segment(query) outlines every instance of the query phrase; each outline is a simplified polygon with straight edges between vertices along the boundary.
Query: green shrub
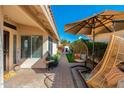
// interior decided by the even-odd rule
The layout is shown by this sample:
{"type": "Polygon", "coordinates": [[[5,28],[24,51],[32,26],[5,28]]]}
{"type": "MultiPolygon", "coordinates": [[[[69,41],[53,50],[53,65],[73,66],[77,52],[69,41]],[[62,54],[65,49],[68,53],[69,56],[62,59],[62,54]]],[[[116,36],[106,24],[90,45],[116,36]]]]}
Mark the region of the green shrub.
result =
{"type": "Polygon", "coordinates": [[[48,64],[48,68],[52,68],[56,67],[59,63],[59,58],[60,60],[61,53],[57,52],[56,54],[50,57],[50,60],[54,60],[54,62],[48,64]]]}
{"type": "Polygon", "coordinates": [[[71,52],[70,54],[66,54],[66,56],[69,62],[74,62],[74,56],[71,52]]]}
{"type": "Polygon", "coordinates": [[[53,59],[56,63],[58,60],[58,56],[57,55],[53,55],[51,58],[52,61],[53,59]]]}
{"type": "Polygon", "coordinates": [[[73,53],[86,53],[87,51],[86,46],[85,48],[84,42],[80,39],[78,40],[76,40],[71,43],[71,48],[73,49],[73,53]]]}
{"type": "Polygon", "coordinates": [[[53,60],[55,60],[55,62],[59,62],[58,61],[61,55],[62,54],[58,52],[50,58],[53,60]]]}
{"type": "MultiPolygon", "coordinates": [[[[100,58],[100,60],[103,56],[107,47],[107,43],[103,42],[96,42],[94,43],[95,47],[94,51],[95,53],[95,57],[100,58]]],[[[88,49],[89,51],[89,55],[93,54],[92,53],[93,46],[93,42],[87,42],[88,49]]]]}

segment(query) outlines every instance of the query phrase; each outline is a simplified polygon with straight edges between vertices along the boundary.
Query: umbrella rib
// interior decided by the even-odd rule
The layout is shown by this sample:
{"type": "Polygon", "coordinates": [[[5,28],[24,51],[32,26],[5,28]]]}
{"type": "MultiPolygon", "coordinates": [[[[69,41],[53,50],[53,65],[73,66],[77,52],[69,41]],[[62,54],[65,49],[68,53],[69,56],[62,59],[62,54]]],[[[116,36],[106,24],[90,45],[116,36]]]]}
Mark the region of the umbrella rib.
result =
{"type": "Polygon", "coordinates": [[[81,23],[77,24],[76,25],[65,30],[66,31],[67,31],[74,28],[84,22],[83,20],[81,23]]]}
{"type": "MultiPolygon", "coordinates": [[[[112,20],[111,18],[114,16],[112,15],[108,18],[105,17],[107,16],[103,16],[106,18],[102,18],[105,19],[100,22],[104,23],[101,25],[100,26],[101,23],[96,26],[96,28],[102,26],[104,24],[104,25],[109,23],[113,21],[112,20]],[[111,20],[107,22],[106,23],[107,20],[111,20]]],[[[97,20],[99,17],[100,16],[97,16],[97,20]]]]}
{"type": "MultiPolygon", "coordinates": [[[[105,23],[104,24],[104,25],[110,23],[111,22],[113,21],[109,21],[105,23]]],[[[97,25],[96,28],[103,26],[103,25],[97,25]]]]}
{"type": "Polygon", "coordinates": [[[82,28],[84,28],[85,25],[86,27],[87,23],[88,25],[89,19],[88,22],[84,21],[85,23],[80,29],[75,32],[76,35],[82,28]]]}
{"type": "Polygon", "coordinates": [[[102,21],[103,23],[108,20],[113,20],[111,18],[114,16],[112,15],[108,18],[103,18],[106,19],[102,21]]]}
{"type": "MultiPolygon", "coordinates": [[[[114,16],[112,15],[108,18],[103,18],[106,19],[100,22],[104,23],[104,25],[109,23],[113,21],[112,20],[111,18],[114,16]],[[111,20],[107,22],[106,23],[107,20],[111,20]]],[[[96,28],[101,26],[103,25],[99,25],[97,26],[96,27],[96,28]]]]}
{"type": "Polygon", "coordinates": [[[97,21],[98,21],[110,32],[112,32],[112,30],[111,30],[104,24],[97,18],[95,17],[97,21]]]}

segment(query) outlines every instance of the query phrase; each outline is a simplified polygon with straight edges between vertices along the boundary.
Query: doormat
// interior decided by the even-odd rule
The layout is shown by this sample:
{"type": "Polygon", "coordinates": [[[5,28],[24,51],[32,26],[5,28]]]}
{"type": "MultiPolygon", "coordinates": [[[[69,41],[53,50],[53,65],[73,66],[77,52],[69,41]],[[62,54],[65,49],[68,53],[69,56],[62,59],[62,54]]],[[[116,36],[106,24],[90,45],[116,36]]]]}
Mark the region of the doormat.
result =
{"type": "Polygon", "coordinates": [[[15,76],[16,76],[16,72],[14,71],[8,71],[10,72],[5,72],[4,77],[5,82],[6,81],[15,76]]]}

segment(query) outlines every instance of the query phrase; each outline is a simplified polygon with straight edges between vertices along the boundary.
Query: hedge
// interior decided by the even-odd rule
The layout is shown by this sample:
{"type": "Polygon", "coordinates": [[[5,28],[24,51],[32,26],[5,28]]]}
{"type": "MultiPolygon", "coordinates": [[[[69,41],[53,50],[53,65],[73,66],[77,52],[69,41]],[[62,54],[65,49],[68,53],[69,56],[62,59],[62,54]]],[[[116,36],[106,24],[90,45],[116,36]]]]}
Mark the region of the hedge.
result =
{"type": "MultiPolygon", "coordinates": [[[[102,58],[105,52],[107,47],[107,43],[103,42],[94,42],[94,46],[95,46],[94,50],[95,54],[95,57],[102,58]]],[[[89,51],[89,55],[93,54],[92,53],[93,47],[93,42],[87,42],[87,44],[89,51]]]]}

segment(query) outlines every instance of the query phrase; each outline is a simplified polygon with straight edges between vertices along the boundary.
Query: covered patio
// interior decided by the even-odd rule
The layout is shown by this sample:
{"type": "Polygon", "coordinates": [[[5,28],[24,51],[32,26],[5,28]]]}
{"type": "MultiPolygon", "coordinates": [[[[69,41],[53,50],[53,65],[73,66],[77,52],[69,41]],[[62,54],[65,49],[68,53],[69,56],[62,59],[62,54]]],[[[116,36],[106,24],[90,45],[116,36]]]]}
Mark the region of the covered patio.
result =
{"type": "MultiPolygon", "coordinates": [[[[27,18],[29,18],[28,22],[31,21],[33,26],[28,25],[23,22],[23,24],[19,23],[22,20],[18,19],[17,24],[18,30],[11,33],[12,30],[10,30],[6,27],[3,28],[8,31],[12,37],[13,35],[17,35],[17,41],[14,41],[14,37],[7,40],[12,41],[12,45],[8,47],[13,49],[11,50],[18,49],[14,52],[10,51],[9,55],[11,60],[4,59],[6,63],[8,61],[9,65],[5,66],[5,71],[12,71],[12,74],[10,73],[11,78],[4,80],[4,87],[7,88],[123,88],[124,86],[124,48],[123,50],[124,44],[124,38],[119,36],[114,33],[118,32],[123,31],[124,27],[123,28],[124,22],[122,18],[124,18],[124,12],[110,11],[105,11],[101,13],[92,16],[83,20],[72,23],[65,25],[65,32],[71,33],[75,35],[80,34],[84,34],[90,37],[91,39],[87,41],[81,38],[73,42],[69,42],[65,40],[65,44],[61,45],[59,50],[57,46],[59,39],[54,22],[53,20],[51,24],[51,16],[48,20],[43,11],[38,11],[43,8],[42,6],[16,6],[17,10],[23,12],[21,16],[27,15],[27,18]],[[98,36],[104,34],[102,33],[109,34],[108,39],[109,39],[106,44],[95,42],[98,36]],[[94,51],[99,46],[95,46],[95,44],[100,44],[99,51],[105,50],[101,54],[94,51]],[[64,50],[65,45],[70,46],[69,47],[69,51],[65,52],[64,50]],[[17,46],[13,46],[15,45],[17,42],[17,46]],[[45,16],[45,20],[44,19],[45,16]]],[[[9,17],[13,19],[13,14],[11,15],[8,10],[8,6],[4,7],[5,13],[10,16],[5,16],[4,21],[10,21],[9,17]]],[[[5,37],[9,34],[5,33],[4,36],[5,37]]],[[[18,14],[16,18],[20,18],[18,14]]],[[[9,43],[5,43],[5,45],[8,44],[9,43]]],[[[4,57],[5,58],[8,56],[4,57]]]]}
{"type": "Polygon", "coordinates": [[[55,68],[50,70],[50,71],[43,69],[45,70],[41,69],[31,69],[29,68],[21,69],[17,71],[17,75],[9,80],[5,81],[4,83],[4,87],[7,88],[73,88],[75,87],[72,76],[69,63],[68,62],[65,55],[62,55],[59,61],[59,65],[55,68]]]}

